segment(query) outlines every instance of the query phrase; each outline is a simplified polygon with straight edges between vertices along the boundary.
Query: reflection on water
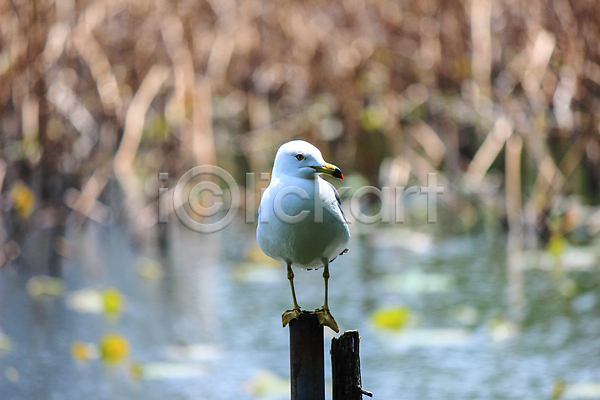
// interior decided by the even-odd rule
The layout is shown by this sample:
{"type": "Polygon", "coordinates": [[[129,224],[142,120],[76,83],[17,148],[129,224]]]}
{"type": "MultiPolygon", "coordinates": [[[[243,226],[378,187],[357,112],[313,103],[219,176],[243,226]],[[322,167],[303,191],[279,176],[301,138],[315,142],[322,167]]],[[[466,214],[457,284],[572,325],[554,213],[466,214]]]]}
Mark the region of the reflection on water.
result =
{"type": "MultiPolygon", "coordinates": [[[[256,249],[253,226],[238,223],[215,235],[199,235],[173,223],[166,254],[158,251],[155,239],[134,245],[122,228],[87,225],[82,232],[67,232],[70,258],[62,262],[62,281],[40,279],[32,281],[25,269],[14,264],[0,271],[0,389],[1,399],[278,399],[287,397],[288,352],[287,329],[282,329],[280,314],[292,304],[283,266],[265,259],[256,249]]],[[[543,262],[524,271],[525,306],[516,322],[507,302],[506,238],[462,237],[438,239],[404,230],[380,229],[363,238],[353,235],[349,253],[333,262],[330,293],[331,309],[342,329],[359,329],[362,337],[361,348],[364,387],[381,399],[546,399],[554,396],[600,398],[600,334],[600,275],[596,265],[574,269],[545,268],[543,262]]],[[[296,282],[299,303],[307,310],[321,306],[323,292],[321,273],[297,271],[296,282]]],[[[533,255],[527,255],[528,268],[534,264],[533,255]]]]}

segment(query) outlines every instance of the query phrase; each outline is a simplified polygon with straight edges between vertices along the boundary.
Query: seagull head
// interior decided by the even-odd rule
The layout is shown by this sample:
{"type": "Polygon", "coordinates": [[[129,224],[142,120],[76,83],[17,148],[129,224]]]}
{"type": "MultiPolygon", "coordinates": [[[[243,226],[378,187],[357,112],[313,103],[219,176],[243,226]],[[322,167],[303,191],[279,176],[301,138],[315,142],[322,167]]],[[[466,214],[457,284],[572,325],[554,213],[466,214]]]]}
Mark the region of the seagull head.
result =
{"type": "Polygon", "coordinates": [[[336,166],[325,162],[319,149],[307,142],[300,140],[296,140],[285,143],[281,146],[276,153],[273,171],[273,176],[284,175],[310,179],[314,178],[315,172],[327,174],[343,180],[343,172],[336,166]]]}

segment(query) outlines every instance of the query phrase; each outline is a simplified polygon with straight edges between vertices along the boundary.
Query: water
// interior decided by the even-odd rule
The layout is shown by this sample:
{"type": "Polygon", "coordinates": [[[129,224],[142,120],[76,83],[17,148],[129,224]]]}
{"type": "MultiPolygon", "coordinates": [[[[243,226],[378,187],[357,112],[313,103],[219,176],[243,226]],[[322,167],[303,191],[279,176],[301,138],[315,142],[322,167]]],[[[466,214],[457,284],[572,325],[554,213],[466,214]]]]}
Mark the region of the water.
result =
{"type": "MultiPolygon", "coordinates": [[[[80,232],[66,232],[71,242],[71,256],[63,262],[62,271],[67,290],[64,295],[34,298],[27,293],[26,283],[32,274],[15,264],[0,270],[0,330],[11,339],[12,349],[0,351],[0,399],[222,399],[285,398],[289,369],[287,329],[281,327],[280,314],[292,304],[284,267],[256,259],[254,226],[237,223],[214,235],[199,235],[173,223],[168,253],[162,255],[151,238],[135,244],[123,228],[89,224],[80,232]],[[99,360],[77,362],[70,353],[73,341],[96,343],[109,332],[117,332],[130,342],[130,355],[123,362],[111,366],[99,360]],[[68,300],[77,290],[116,287],[124,296],[124,311],[115,319],[106,318],[102,313],[74,311],[68,300]],[[165,275],[153,281],[141,277],[137,270],[142,256],[158,261],[165,275]],[[130,372],[131,366],[142,366],[142,379],[130,372]]],[[[507,307],[506,240],[502,235],[440,238],[398,230],[376,230],[366,237],[353,236],[349,252],[331,265],[330,307],[341,329],[359,329],[361,336],[361,357],[364,388],[373,392],[376,399],[426,400],[451,399],[550,399],[553,381],[563,378],[572,396],[578,386],[600,380],[600,274],[596,267],[562,272],[532,268],[525,271],[525,303],[521,311],[507,307]],[[408,324],[398,332],[377,328],[370,317],[375,310],[398,306],[411,310],[408,324]],[[522,315],[521,323],[512,323],[512,315],[522,315]]],[[[306,310],[321,306],[323,285],[320,272],[296,271],[296,286],[299,302],[306,310]]],[[[586,398],[600,398],[593,385],[586,398]]],[[[326,329],[327,352],[332,334],[326,329]]]]}

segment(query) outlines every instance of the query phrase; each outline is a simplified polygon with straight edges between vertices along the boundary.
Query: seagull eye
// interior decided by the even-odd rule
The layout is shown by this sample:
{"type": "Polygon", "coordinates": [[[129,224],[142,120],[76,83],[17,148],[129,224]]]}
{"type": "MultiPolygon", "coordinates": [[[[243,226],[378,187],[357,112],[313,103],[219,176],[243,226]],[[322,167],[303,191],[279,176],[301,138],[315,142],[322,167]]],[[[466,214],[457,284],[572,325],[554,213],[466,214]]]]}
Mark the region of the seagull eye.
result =
{"type": "Polygon", "coordinates": [[[305,160],[303,159],[305,158],[304,155],[300,154],[298,154],[294,157],[299,161],[305,160]]]}

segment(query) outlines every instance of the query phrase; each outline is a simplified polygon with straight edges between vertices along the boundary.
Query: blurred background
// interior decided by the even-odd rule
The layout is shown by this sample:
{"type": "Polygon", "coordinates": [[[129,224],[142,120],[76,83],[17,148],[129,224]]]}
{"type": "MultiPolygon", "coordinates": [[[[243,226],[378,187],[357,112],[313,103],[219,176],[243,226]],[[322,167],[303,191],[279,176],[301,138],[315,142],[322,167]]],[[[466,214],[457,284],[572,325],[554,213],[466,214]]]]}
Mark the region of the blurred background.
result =
{"type": "MultiPolygon", "coordinates": [[[[312,142],[347,178],[333,183],[352,187],[343,201],[359,186],[425,187],[428,173],[435,173],[440,187],[437,224],[427,224],[426,196],[414,195],[407,202],[404,224],[351,225],[350,252],[332,264],[330,306],[341,328],[361,330],[363,385],[380,399],[515,399],[600,398],[600,3],[594,0],[419,0],[337,0],[333,1],[199,0],[0,0],[0,399],[283,399],[288,397],[288,333],[280,327],[280,314],[292,304],[284,268],[260,253],[255,240],[255,211],[275,153],[280,144],[298,138],[312,142]],[[210,235],[190,231],[177,220],[169,203],[168,224],[158,223],[159,189],[168,199],[179,177],[193,165],[214,164],[226,169],[242,187],[242,209],[226,229],[210,235]]],[[[297,273],[298,302],[308,309],[319,307],[323,292],[320,273],[297,273]]],[[[364,197],[365,214],[376,214],[381,206],[377,198],[364,197]]],[[[215,199],[205,193],[197,200],[208,207],[215,199]]]]}

